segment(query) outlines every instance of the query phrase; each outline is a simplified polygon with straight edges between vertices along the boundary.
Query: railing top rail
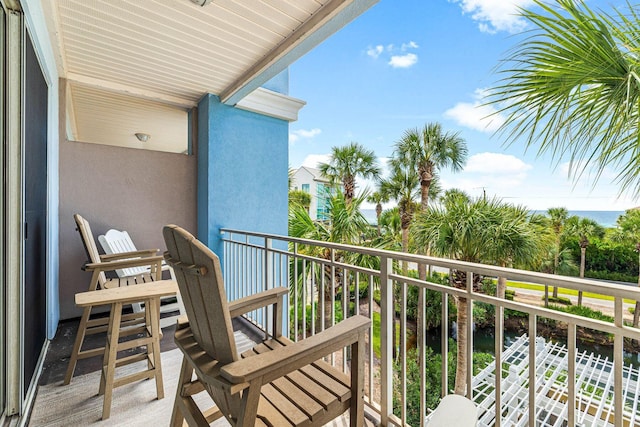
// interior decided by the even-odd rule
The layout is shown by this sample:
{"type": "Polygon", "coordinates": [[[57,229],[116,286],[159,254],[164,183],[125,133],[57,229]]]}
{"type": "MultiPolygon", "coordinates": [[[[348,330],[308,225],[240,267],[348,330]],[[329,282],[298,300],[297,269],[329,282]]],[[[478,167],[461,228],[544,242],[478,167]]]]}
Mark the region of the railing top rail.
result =
{"type": "MultiPolygon", "coordinates": [[[[352,245],[298,238],[280,235],[224,228],[220,228],[221,233],[237,234],[313,246],[318,246],[366,255],[390,258],[400,261],[404,261],[464,271],[468,271],[478,274],[495,277],[506,277],[511,280],[515,280],[561,287],[599,294],[636,300],[640,300],[640,288],[632,286],[574,277],[556,275],[531,271],[488,265],[422,255],[352,245]]],[[[225,241],[241,244],[244,244],[225,237],[225,241]]]]}

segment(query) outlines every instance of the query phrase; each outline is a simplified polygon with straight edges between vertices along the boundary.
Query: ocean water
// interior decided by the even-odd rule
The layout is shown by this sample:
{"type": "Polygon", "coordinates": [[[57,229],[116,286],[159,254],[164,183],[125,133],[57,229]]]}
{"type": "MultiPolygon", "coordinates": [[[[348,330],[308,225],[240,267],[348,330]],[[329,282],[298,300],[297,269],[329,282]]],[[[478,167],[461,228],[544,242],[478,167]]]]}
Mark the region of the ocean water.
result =
{"type": "MultiPolygon", "coordinates": [[[[595,211],[574,210],[576,211],[569,210],[568,212],[569,216],[576,215],[576,216],[589,218],[597,222],[604,227],[614,227],[619,216],[625,213],[622,211],[595,211]]],[[[377,221],[376,216],[375,209],[361,209],[363,216],[372,224],[376,224],[377,221]]],[[[547,211],[536,210],[532,210],[531,213],[538,213],[543,214],[547,211]]]]}

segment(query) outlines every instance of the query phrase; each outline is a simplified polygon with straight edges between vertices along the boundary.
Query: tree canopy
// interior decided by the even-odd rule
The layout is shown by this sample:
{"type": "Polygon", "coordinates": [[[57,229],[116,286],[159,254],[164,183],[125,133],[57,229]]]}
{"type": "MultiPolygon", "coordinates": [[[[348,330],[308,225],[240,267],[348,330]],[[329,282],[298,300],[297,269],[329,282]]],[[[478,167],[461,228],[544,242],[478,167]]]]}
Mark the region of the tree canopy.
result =
{"type": "Polygon", "coordinates": [[[520,11],[522,17],[529,22],[532,28],[506,57],[498,71],[502,77],[499,83],[489,91],[490,101],[506,119],[499,131],[511,144],[524,139],[527,147],[537,146],[539,154],[551,153],[556,162],[569,159],[571,177],[576,180],[593,172],[594,182],[598,180],[607,166],[615,168],[620,191],[640,196],[640,54],[640,19],[635,8],[628,3],[625,12],[615,9],[612,14],[592,11],[584,2],[575,0],[558,0],[552,3],[539,0],[534,0],[534,8],[520,11]]]}

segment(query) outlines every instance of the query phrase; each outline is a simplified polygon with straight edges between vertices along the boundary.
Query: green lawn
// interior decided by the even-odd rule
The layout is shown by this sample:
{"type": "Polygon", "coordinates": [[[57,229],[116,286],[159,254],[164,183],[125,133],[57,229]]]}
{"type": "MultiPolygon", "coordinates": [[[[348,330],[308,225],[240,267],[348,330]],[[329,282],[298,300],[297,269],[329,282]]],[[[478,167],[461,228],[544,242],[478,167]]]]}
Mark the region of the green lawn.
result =
{"type": "MultiPolygon", "coordinates": [[[[372,322],[373,324],[373,350],[377,357],[381,357],[381,352],[380,348],[381,344],[380,339],[380,331],[381,317],[379,312],[373,312],[372,322]]],[[[399,341],[400,333],[400,325],[396,323],[396,330],[397,334],[396,335],[399,341]]],[[[396,344],[399,345],[398,341],[396,344]]]]}
{"type": "MultiPolygon", "coordinates": [[[[513,289],[525,289],[538,291],[543,292],[545,288],[544,285],[535,284],[512,281],[507,281],[507,287],[513,289]]],[[[612,301],[614,300],[614,297],[606,295],[599,294],[588,292],[583,292],[583,296],[586,297],[603,300],[612,301]]],[[[563,288],[559,288],[558,291],[559,295],[561,294],[569,296],[578,296],[578,290],[563,288]]],[[[624,302],[629,303],[636,303],[632,300],[624,299],[624,302]]],[[[549,288],[553,288],[550,285],[549,288]]]]}

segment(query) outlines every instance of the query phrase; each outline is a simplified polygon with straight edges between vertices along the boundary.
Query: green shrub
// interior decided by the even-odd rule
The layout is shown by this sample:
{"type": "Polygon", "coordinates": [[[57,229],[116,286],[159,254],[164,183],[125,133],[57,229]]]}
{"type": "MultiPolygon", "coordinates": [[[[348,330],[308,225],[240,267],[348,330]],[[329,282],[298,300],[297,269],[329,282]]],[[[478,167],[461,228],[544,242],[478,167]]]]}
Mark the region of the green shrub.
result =
{"type": "MultiPolygon", "coordinates": [[[[549,295],[547,300],[551,303],[564,304],[562,305],[570,306],[572,305],[571,301],[568,297],[564,297],[560,296],[556,297],[549,295]]],[[[542,300],[546,299],[543,295],[542,300]]]]}
{"type": "Polygon", "coordinates": [[[553,305],[549,305],[549,308],[555,310],[564,312],[580,316],[589,318],[608,322],[613,323],[614,319],[613,317],[606,315],[600,311],[592,309],[588,307],[582,306],[568,306],[568,307],[553,305]]]}
{"type": "MultiPolygon", "coordinates": [[[[364,299],[368,297],[369,287],[369,283],[366,281],[360,281],[358,288],[358,295],[360,300],[364,299]]],[[[355,284],[351,284],[349,287],[349,296],[351,300],[355,300],[355,284]]],[[[336,293],[336,300],[342,300],[342,286],[336,293]]]]}

